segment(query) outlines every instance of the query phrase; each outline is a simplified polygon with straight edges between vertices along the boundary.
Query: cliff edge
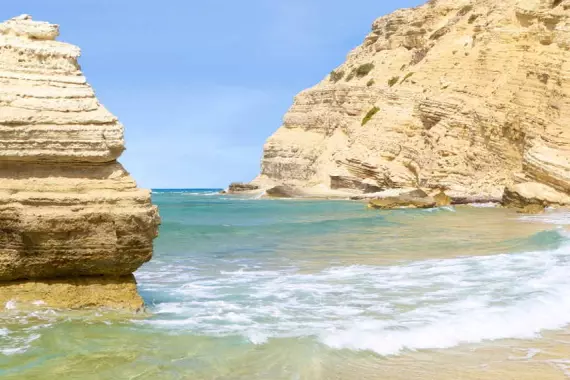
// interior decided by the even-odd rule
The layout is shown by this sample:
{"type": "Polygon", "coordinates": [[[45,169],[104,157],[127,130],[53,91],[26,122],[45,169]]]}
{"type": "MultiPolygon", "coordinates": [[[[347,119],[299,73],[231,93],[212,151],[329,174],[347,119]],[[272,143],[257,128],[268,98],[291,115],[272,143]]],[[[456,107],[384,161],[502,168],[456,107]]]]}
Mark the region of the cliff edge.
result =
{"type": "Polygon", "coordinates": [[[79,307],[100,306],[116,308],[138,309],[144,304],[137,292],[133,271],[151,258],[159,221],[157,208],[151,204],[150,191],[139,189],[134,181],[117,160],[124,149],[123,127],[116,118],[100,104],[78,66],[79,48],[55,40],[59,33],[58,25],[33,21],[29,15],[23,15],[0,24],[0,302],[31,303],[38,302],[57,307],[79,307]]]}
{"type": "Polygon", "coordinates": [[[570,0],[431,0],[421,7],[400,10],[376,20],[363,44],[350,52],[346,61],[314,87],[300,93],[284,118],[284,124],[267,142],[264,148],[261,173],[252,183],[264,188],[279,185],[301,188],[322,187],[362,192],[396,188],[419,187],[426,189],[443,189],[456,196],[476,196],[501,197],[505,188],[528,183],[526,188],[535,189],[537,183],[555,192],[568,193],[570,186],[570,0]]]}

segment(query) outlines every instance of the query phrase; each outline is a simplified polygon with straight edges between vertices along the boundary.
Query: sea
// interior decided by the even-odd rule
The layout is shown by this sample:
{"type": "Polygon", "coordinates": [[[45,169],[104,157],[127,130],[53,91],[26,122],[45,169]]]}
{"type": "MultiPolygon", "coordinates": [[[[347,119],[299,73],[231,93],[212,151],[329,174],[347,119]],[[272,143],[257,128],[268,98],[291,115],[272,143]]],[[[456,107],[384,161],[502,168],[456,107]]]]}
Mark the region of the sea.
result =
{"type": "Polygon", "coordinates": [[[18,310],[17,304],[0,305],[0,379],[128,379],[132,380],[219,379],[251,380],[454,379],[570,379],[570,214],[554,210],[538,216],[525,216],[491,205],[448,207],[425,210],[369,211],[364,203],[352,201],[273,200],[219,194],[219,189],[153,190],[153,201],[159,206],[162,222],[153,260],[135,272],[139,290],[147,305],[147,313],[127,314],[104,310],[71,311],[42,308],[32,311],[18,310]]]}

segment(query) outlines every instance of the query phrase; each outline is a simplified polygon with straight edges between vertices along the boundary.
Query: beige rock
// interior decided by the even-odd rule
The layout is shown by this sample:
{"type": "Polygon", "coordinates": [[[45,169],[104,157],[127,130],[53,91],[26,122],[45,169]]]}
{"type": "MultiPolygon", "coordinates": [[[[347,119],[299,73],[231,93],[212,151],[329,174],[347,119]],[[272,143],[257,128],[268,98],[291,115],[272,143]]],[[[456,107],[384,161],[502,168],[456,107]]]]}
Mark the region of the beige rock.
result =
{"type": "Polygon", "coordinates": [[[10,303],[18,309],[28,309],[37,306],[47,306],[57,308],[71,308],[75,309],[86,308],[91,308],[103,306],[109,308],[139,311],[143,309],[144,304],[142,299],[137,292],[136,282],[133,275],[121,277],[90,277],[55,279],[36,281],[32,280],[24,281],[17,281],[6,283],[0,283],[0,310],[10,303]]]}
{"type": "Polygon", "coordinates": [[[433,197],[438,207],[447,206],[451,205],[453,203],[452,198],[446,195],[444,191],[441,191],[433,197]]]}
{"type": "Polygon", "coordinates": [[[59,26],[45,22],[34,22],[30,15],[23,14],[5,22],[0,25],[0,34],[16,36],[39,40],[55,40],[59,34],[59,26]]]}
{"type": "Polygon", "coordinates": [[[279,185],[281,186],[276,186],[266,190],[265,193],[268,197],[277,198],[293,198],[303,196],[303,194],[298,190],[292,187],[279,185]]]}
{"type": "Polygon", "coordinates": [[[150,191],[137,188],[136,183],[116,160],[124,150],[123,125],[98,102],[92,89],[84,78],[77,61],[80,51],[76,46],[54,41],[60,31],[57,25],[33,21],[27,14],[0,24],[0,297],[36,298],[60,307],[101,306],[140,308],[140,302],[132,274],[138,267],[151,258],[159,220],[156,207],[151,204],[150,191]],[[71,295],[57,301],[64,292],[71,295]],[[100,291],[110,295],[94,294],[100,291]]]}
{"type": "Polygon", "coordinates": [[[546,208],[542,205],[538,204],[529,204],[522,208],[517,210],[518,213],[525,214],[539,214],[544,212],[546,208]]]}
{"type": "Polygon", "coordinates": [[[357,177],[347,176],[330,176],[330,188],[334,190],[341,189],[354,190],[358,190],[364,193],[374,193],[378,192],[382,190],[372,179],[362,179],[357,177]]]}
{"type": "Polygon", "coordinates": [[[401,196],[403,195],[425,197],[429,195],[420,189],[410,188],[405,188],[403,189],[392,189],[384,190],[379,192],[362,194],[356,195],[350,197],[351,200],[366,200],[382,198],[391,197],[401,196]]]}
{"type": "Polygon", "coordinates": [[[540,205],[544,207],[549,206],[566,206],[570,205],[570,196],[564,193],[558,191],[544,184],[533,182],[527,182],[508,187],[505,191],[502,202],[504,206],[521,209],[529,205],[540,205]]]}
{"type": "Polygon", "coordinates": [[[433,0],[420,7],[399,10],[375,21],[363,44],[350,52],[345,62],[313,88],[301,92],[284,118],[283,126],[265,143],[261,172],[254,184],[277,183],[299,187],[330,186],[330,175],[373,181],[384,189],[404,187],[443,188],[455,198],[497,198],[505,187],[515,184],[520,177],[566,192],[570,187],[570,71],[570,8],[567,1],[535,0],[433,0]]]}
{"type": "Polygon", "coordinates": [[[229,189],[228,187],[227,193],[234,194],[232,193],[236,193],[249,192],[259,190],[259,186],[252,184],[243,183],[239,183],[235,182],[235,183],[230,184],[229,189]]]}
{"type": "Polygon", "coordinates": [[[403,195],[404,196],[393,197],[389,197],[374,199],[370,200],[368,204],[368,208],[379,209],[386,209],[409,208],[432,208],[436,206],[436,202],[434,198],[430,197],[418,197],[403,195]]]}

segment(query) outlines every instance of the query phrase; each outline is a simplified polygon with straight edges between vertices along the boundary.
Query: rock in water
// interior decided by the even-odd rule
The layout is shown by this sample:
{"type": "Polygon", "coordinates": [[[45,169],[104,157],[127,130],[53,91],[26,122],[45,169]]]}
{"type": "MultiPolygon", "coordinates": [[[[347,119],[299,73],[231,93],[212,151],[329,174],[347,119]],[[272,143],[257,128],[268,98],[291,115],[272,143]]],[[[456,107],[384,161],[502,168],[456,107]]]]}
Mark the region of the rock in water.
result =
{"type": "Polygon", "coordinates": [[[313,88],[301,92],[284,118],[284,125],[265,144],[261,173],[254,183],[279,183],[299,188],[320,185],[329,186],[331,176],[351,178],[351,184],[370,179],[382,189],[416,187],[431,189],[445,188],[460,198],[477,197],[495,199],[501,196],[504,187],[516,183],[515,178],[542,183],[563,192],[570,190],[570,44],[570,2],[546,0],[433,0],[420,7],[399,10],[376,20],[363,44],[352,51],[345,62],[313,88]]]}
{"type": "Polygon", "coordinates": [[[436,206],[441,207],[446,206],[450,206],[452,203],[452,198],[446,195],[444,191],[441,191],[433,197],[436,203],[436,206]]]}
{"type": "Polygon", "coordinates": [[[228,191],[230,194],[234,193],[249,192],[254,191],[259,189],[259,187],[253,184],[241,183],[240,183],[235,182],[229,185],[228,191]]]}
{"type": "Polygon", "coordinates": [[[538,204],[530,204],[516,211],[519,213],[524,214],[540,214],[544,212],[546,208],[542,205],[538,204]]]}
{"type": "Polygon", "coordinates": [[[297,190],[297,189],[287,186],[279,185],[281,186],[276,186],[266,190],[266,196],[273,198],[293,198],[302,196],[302,193],[297,190]]]}
{"type": "Polygon", "coordinates": [[[504,206],[514,208],[522,209],[530,205],[541,205],[543,208],[547,206],[566,206],[570,205],[570,196],[564,193],[558,191],[544,184],[533,182],[527,182],[508,187],[505,191],[502,202],[504,206]]]}
{"type": "Polygon", "coordinates": [[[136,291],[136,284],[132,273],[152,256],[153,240],[157,235],[159,220],[157,208],[151,204],[150,191],[140,189],[124,168],[116,161],[124,149],[123,127],[116,118],[99,103],[77,64],[80,48],[54,40],[60,32],[57,25],[33,21],[27,14],[0,24],[0,182],[0,303],[11,300],[24,302],[41,300],[58,307],[106,306],[133,309],[142,307],[142,300],[136,291]]]}
{"type": "Polygon", "coordinates": [[[427,196],[425,197],[420,197],[408,195],[403,195],[399,196],[393,196],[381,198],[373,199],[369,201],[368,206],[369,208],[378,209],[386,209],[409,208],[432,208],[436,206],[436,200],[432,197],[427,196]]]}

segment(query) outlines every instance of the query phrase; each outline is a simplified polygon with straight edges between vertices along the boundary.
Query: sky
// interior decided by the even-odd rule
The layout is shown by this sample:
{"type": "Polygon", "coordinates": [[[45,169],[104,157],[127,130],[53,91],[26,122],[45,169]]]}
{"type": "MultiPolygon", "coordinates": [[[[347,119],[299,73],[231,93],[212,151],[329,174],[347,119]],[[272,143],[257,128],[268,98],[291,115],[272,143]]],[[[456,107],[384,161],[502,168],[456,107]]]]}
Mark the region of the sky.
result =
{"type": "Polygon", "coordinates": [[[420,5],[422,0],[387,1],[383,0],[161,0],[2,0],[0,19],[4,20],[26,12],[35,19],[60,24],[60,40],[81,46],[80,65],[102,104],[118,117],[125,126],[127,150],[119,160],[144,188],[224,188],[232,181],[250,181],[258,174],[264,141],[280,126],[283,117],[298,92],[319,82],[333,69],[342,63],[350,50],[362,43],[375,19],[396,9],[420,5]]]}

